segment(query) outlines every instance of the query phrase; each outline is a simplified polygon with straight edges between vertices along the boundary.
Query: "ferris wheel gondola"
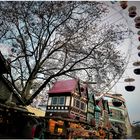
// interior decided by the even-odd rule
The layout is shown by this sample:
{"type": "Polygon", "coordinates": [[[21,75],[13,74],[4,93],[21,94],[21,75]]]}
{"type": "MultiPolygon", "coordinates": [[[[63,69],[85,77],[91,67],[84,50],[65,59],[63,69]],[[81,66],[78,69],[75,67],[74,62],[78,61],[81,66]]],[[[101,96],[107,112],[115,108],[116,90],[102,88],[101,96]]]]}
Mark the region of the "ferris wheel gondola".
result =
{"type": "Polygon", "coordinates": [[[135,90],[135,86],[131,85],[127,85],[126,87],[125,85],[125,90],[129,92],[131,92],[135,90]]]}
{"type": "Polygon", "coordinates": [[[138,52],[138,56],[140,57],[140,52],[138,52]]]}
{"type": "Polygon", "coordinates": [[[134,68],[134,72],[136,75],[140,75],[140,68],[136,68],[135,70],[134,68]]]}
{"type": "Polygon", "coordinates": [[[133,66],[140,66],[140,61],[137,61],[133,63],[133,66]]]}
{"type": "Polygon", "coordinates": [[[123,81],[127,82],[134,82],[136,80],[133,78],[128,78],[123,81]]]}
{"type": "Polygon", "coordinates": [[[136,33],[139,35],[140,35],[140,30],[136,33]]]}
{"type": "Polygon", "coordinates": [[[120,5],[122,9],[126,9],[128,5],[128,2],[126,1],[120,1],[120,5]]]}
{"type": "Polygon", "coordinates": [[[140,50],[140,45],[136,48],[139,50],[140,50]]]}
{"type": "Polygon", "coordinates": [[[134,17],[135,17],[137,13],[136,12],[136,6],[131,6],[131,8],[130,6],[128,10],[129,12],[129,17],[133,18],[134,17]]]}
{"type": "Polygon", "coordinates": [[[112,104],[116,107],[120,107],[122,105],[122,101],[119,100],[114,98],[112,101],[112,104]]]}
{"type": "MultiPolygon", "coordinates": [[[[140,68],[136,68],[135,70],[134,68],[134,72],[136,75],[140,75],[140,68]]],[[[140,61],[136,61],[138,62],[134,62],[133,65],[136,66],[140,66],[140,61]]]]}
{"type": "Polygon", "coordinates": [[[138,29],[140,29],[140,16],[139,16],[134,19],[135,23],[135,27],[138,29]]]}
{"type": "Polygon", "coordinates": [[[125,86],[125,90],[129,92],[131,92],[135,90],[135,86],[131,85],[130,83],[135,81],[135,79],[133,78],[128,78],[124,80],[124,81],[129,83],[129,85],[125,86]]]}

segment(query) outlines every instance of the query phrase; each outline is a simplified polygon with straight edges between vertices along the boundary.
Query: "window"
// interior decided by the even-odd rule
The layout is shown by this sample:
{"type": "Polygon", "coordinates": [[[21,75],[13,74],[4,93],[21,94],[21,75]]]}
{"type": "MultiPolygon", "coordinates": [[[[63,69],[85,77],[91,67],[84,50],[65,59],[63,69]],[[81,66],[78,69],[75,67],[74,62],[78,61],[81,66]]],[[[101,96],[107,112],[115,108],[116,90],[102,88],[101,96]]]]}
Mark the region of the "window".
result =
{"type": "Polygon", "coordinates": [[[51,105],[53,105],[64,106],[65,104],[65,97],[63,96],[60,97],[56,96],[57,97],[52,97],[52,101],[51,105]]]}
{"type": "Polygon", "coordinates": [[[88,102],[88,111],[93,113],[94,111],[94,106],[93,102],[88,102]]]}
{"type": "Polygon", "coordinates": [[[81,103],[81,109],[84,110],[85,110],[85,105],[82,101],[81,103]]]}
{"type": "Polygon", "coordinates": [[[88,113],[87,115],[88,117],[88,121],[89,121],[95,117],[93,115],[88,113]]]}
{"type": "Polygon", "coordinates": [[[122,111],[120,114],[120,118],[121,120],[125,120],[125,118],[123,114],[122,115],[122,111]]]}
{"type": "Polygon", "coordinates": [[[99,115],[100,117],[99,112],[95,112],[95,118],[98,119],[99,119],[99,115]]]}
{"type": "Polygon", "coordinates": [[[85,103],[81,102],[77,99],[74,99],[74,105],[76,108],[80,108],[81,110],[85,110],[85,106],[86,108],[85,103]]]}
{"type": "Polygon", "coordinates": [[[95,112],[95,118],[97,127],[98,126],[100,121],[101,113],[99,112],[95,112]]]}
{"type": "Polygon", "coordinates": [[[108,110],[107,102],[104,102],[104,109],[107,110],[108,110]]]}
{"type": "Polygon", "coordinates": [[[57,97],[53,97],[52,100],[52,105],[56,105],[58,100],[57,101],[57,97]]]}
{"type": "Polygon", "coordinates": [[[88,106],[90,109],[94,109],[94,107],[93,103],[89,102],[88,105],[88,106]]]}
{"type": "Polygon", "coordinates": [[[122,112],[123,111],[112,109],[110,111],[110,117],[115,118],[113,119],[124,120],[124,116],[122,112]]]}
{"type": "Polygon", "coordinates": [[[65,103],[65,98],[64,97],[60,97],[59,100],[59,104],[62,105],[65,103]]]}
{"type": "Polygon", "coordinates": [[[76,107],[79,108],[80,106],[80,101],[78,100],[76,100],[76,107]]]}
{"type": "Polygon", "coordinates": [[[112,111],[112,109],[110,109],[110,113],[109,116],[112,117],[113,116],[112,111]]]}

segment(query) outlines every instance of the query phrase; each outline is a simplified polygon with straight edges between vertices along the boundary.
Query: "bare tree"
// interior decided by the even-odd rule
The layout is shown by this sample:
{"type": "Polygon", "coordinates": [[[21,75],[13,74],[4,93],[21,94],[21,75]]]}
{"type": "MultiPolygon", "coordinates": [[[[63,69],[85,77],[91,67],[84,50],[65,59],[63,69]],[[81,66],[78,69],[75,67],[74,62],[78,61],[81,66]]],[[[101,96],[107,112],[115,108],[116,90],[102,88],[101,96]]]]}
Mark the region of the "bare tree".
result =
{"type": "Polygon", "coordinates": [[[106,6],[100,2],[71,1],[53,1],[39,2],[35,1],[21,2],[23,1],[15,2],[4,2],[0,2],[0,18],[2,33],[0,30],[1,38],[2,43],[9,43],[13,49],[13,55],[11,58],[11,65],[12,69],[9,78],[11,82],[14,87],[18,92],[25,100],[26,104],[30,104],[35,97],[48,85],[54,80],[63,76],[68,76],[78,78],[83,78],[83,80],[95,81],[102,87],[109,85],[112,79],[120,75],[124,64],[123,59],[118,51],[114,47],[116,43],[118,43],[118,33],[123,32],[119,29],[112,25],[106,24],[105,25],[100,23],[101,17],[106,15],[108,11],[106,6]],[[29,99],[28,98],[31,89],[36,87],[34,86],[37,81],[39,84],[29,99]]]}

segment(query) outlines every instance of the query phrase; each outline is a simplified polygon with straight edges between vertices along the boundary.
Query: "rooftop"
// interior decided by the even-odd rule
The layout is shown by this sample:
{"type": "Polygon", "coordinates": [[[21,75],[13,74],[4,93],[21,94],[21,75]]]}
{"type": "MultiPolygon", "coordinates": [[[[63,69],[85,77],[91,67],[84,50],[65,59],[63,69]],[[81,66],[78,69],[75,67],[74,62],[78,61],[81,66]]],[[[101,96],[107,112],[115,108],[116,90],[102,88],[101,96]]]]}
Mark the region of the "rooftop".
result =
{"type": "Polygon", "coordinates": [[[77,86],[77,82],[79,82],[75,79],[71,79],[69,80],[65,80],[57,81],[54,85],[49,91],[48,94],[57,93],[70,93],[74,91],[75,91],[75,90],[77,86]]]}

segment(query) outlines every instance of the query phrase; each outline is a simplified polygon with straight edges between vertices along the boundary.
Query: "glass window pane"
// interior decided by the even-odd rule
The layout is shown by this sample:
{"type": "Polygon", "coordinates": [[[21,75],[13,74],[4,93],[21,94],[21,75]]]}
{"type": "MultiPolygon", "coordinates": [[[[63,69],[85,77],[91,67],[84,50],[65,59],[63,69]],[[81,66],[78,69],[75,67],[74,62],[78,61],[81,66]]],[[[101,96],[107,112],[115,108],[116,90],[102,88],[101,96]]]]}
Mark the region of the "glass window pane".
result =
{"type": "Polygon", "coordinates": [[[76,100],[76,107],[79,108],[80,104],[79,100],[76,100]]]}
{"type": "Polygon", "coordinates": [[[56,105],[57,103],[57,97],[53,97],[52,100],[52,105],[56,105]]]}
{"type": "Polygon", "coordinates": [[[85,110],[85,104],[81,102],[81,109],[84,110],[85,110]]]}
{"type": "Polygon", "coordinates": [[[76,106],[76,99],[74,99],[74,106],[76,106]]]}
{"type": "Polygon", "coordinates": [[[64,105],[65,101],[65,98],[64,97],[60,97],[59,102],[60,105],[64,105]]]}

